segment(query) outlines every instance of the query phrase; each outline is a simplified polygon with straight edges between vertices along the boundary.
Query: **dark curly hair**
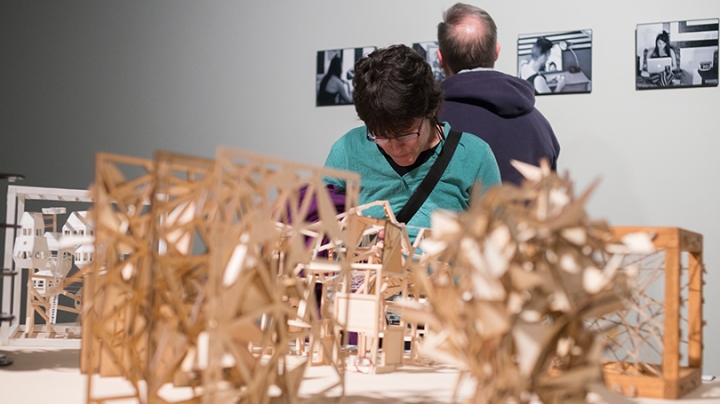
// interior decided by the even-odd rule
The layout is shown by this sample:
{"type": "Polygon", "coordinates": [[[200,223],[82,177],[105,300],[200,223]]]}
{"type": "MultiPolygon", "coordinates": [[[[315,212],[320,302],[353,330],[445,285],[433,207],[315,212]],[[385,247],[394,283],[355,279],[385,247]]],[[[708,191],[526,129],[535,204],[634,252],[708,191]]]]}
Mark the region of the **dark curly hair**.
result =
{"type": "Polygon", "coordinates": [[[549,53],[553,47],[553,43],[545,37],[539,37],[536,41],[532,48],[531,55],[533,59],[537,59],[544,54],[549,53]]]}
{"type": "Polygon", "coordinates": [[[394,45],[389,47],[376,50],[355,64],[355,69],[353,98],[355,107],[359,117],[366,125],[369,131],[374,134],[379,134],[383,137],[392,137],[392,134],[400,134],[410,129],[417,118],[435,117],[443,99],[439,84],[434,78],[430,65],[415,51],[404,45],[394,45]]]}

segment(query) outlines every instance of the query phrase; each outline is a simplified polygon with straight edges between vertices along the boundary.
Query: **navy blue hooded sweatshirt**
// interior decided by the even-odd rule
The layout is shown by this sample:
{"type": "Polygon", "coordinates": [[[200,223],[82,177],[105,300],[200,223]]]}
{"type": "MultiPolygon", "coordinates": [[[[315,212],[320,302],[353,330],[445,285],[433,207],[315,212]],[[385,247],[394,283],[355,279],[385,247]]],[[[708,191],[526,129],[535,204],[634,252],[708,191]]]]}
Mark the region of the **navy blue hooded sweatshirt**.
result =
{"type": "Polygon", "coordinates": [[[461,72],[446,79],[441,83],[445,100],[439,116],[441,121],[447,121],[454,129],[474,134],[488,143],[495,155],[500,171],[502,181],[519,185],[524,178],[510,163],[511,159],[519,160],[537,166],[542,158],[546,158],[553,170],[556,170],[560,146],[548,121],[534,106],[535,96],[532,84],[517,77],[493,70],[461,72]]]}

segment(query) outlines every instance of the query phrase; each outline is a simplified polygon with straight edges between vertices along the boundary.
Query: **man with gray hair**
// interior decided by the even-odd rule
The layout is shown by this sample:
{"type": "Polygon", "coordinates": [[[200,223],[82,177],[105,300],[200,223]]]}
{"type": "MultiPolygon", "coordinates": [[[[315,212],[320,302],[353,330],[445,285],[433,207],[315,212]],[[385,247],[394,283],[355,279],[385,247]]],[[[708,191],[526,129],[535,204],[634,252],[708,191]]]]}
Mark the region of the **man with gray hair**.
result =
{"type": "Polygon", "coordinates": [[[441,84],[446,99],[438,117],[462,131],[474,134],[487,142],[495,155],[500,171],[502,181],[520,185],[524,177],[509,163],[513,158],[537,166],[542,158],[546,158],[552,168],[556,169],[560,147],[550,124],[535,107],[535,92],[532,84],[526,80],[494,70],[494,64],[500,52],[500,46],[497,42],[497,28],[491,16],[481,8],[457,2],[444,13],[444,21],[438,25],[439,61],[447,78],[441,84]]]}

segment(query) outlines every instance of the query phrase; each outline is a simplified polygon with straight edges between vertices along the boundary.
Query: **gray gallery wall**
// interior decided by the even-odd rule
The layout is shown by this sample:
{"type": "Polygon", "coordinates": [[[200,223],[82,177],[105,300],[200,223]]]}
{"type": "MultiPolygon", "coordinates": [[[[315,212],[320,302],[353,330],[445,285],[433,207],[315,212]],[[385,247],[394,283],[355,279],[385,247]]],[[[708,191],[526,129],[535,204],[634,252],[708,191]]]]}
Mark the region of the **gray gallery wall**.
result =
{"type": "MultiPolygon", "coordinates": [[[[211,157],[219,144],[321,165],[333,141],[359,122],[352,106],[315,108],[316,50],[435,40],[435,26],[451,1],[409,0],[262,1],[38,1],[0,1],[0,6],[0,172],[19,172],[28,176],[23,185],[74,188],[86,188],[92,180],[94,152],[104,151],[150,158],[154,150],[162,149],[211,157]]],[[[497,69],[515,75],[517,34],[589,28],[593,30],[593,93],[538,98],[537,105],[553,124],[562,147],[559,170],[568,170],[580,189],[600,177],[602,182],[588,207],[590,214],[616,225],[680,226],[705,235],[706,286],[705,373],[720,374],[720,347],[713,336],[720,334],[720,293],[720,221],[718,214],[720,161],[718,157],[719,87],[636,92],[634,85],[635,52],[634,31],[637,23],[720,17],[720,1],[692,0],[679,4],[666,1],[540,1],[488,0],[474,3],[488,10],[497,21],[502,49],[497,69]]]]}

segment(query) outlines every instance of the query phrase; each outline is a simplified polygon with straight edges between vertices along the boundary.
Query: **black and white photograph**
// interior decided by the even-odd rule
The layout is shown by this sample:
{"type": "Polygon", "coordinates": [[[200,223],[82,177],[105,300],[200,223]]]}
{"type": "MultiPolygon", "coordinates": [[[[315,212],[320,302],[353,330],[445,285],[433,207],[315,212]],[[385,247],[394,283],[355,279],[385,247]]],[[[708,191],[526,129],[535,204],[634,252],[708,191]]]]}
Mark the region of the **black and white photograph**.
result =
{"type": "Polygon", "coordinates": [[[636,90],[650,89],[679,88],[688,87],[718,86],[718,25],[719,19],[711,19],[680,21],[659,23],[638,24],[636,30],[636,90]]]}
{"type": "Polygon", "coordinates": [[[353,89],[352,81],[354,74],[354,67],[356,62],[376,49],[376,47],[361,47],[357,48],[352,48],[317,51],[317,58],[316,91],[316,106],[348,105],[353,103],[352,95],[353,89]]]}
{"type": "Polygon", "coordinates": [[[536,95],[544,95],[578,93],[590,93],[592,89],[592,30],[587,28],[582,30],[550,32],[546,33],[524,34],[518,36],[518,77],[529,81],[534,85],[536,95]]]}
{"type": "Polygon", "coordinates": [[[427,41],[425,42],[418,42],[412,44],[412,49],[422,55],[431,67],[436,80],[441,82],[446,78],[444,73],[440,65],[438,57],[438,41],[427,41]]]}

